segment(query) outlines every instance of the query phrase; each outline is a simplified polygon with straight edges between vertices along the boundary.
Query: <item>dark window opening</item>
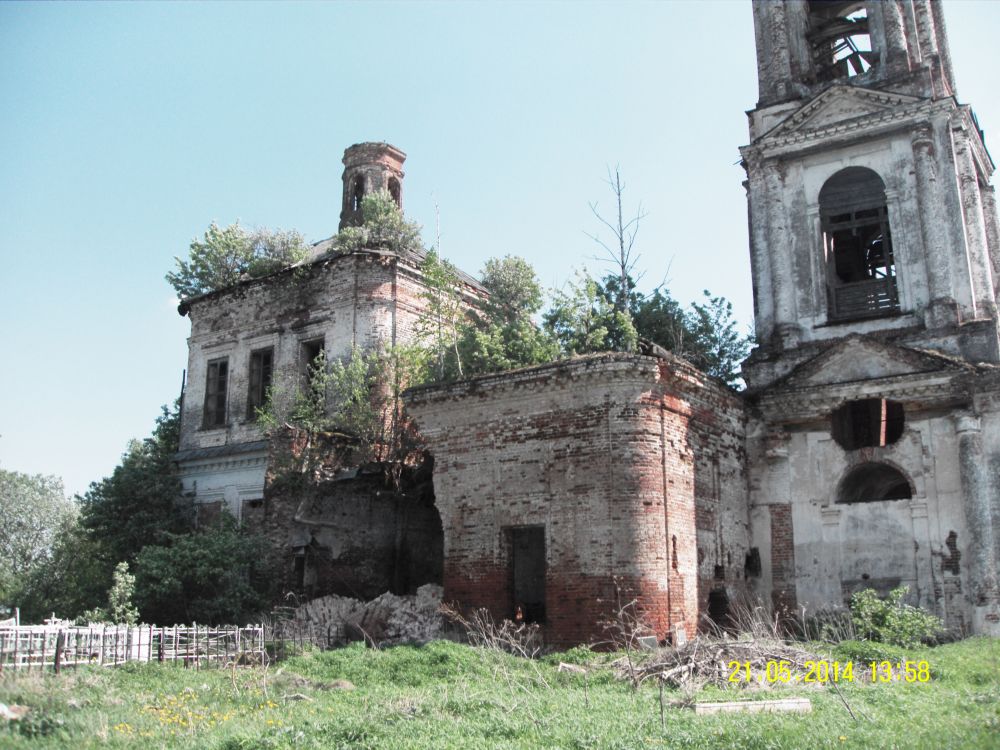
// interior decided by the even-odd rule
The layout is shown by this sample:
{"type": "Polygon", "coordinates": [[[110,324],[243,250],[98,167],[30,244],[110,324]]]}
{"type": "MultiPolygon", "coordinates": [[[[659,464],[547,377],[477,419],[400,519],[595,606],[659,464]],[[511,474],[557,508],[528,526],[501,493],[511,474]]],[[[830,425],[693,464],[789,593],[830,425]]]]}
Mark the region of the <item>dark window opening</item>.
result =
{"type": "Polygon", "coordinates": [[[273,347],[252,352],[250,357],[249,376],[249,386],[247,404],[247,418],[251,420],[256,418],[257,409],[262,408],[267,400],[268,392],[272,384],[273,366],[273,347]]]}
{"type": "Polygon", "coordinates": [[[723,565],[714,565],[714,580],[724,580],[725,576],[725,569],[723,565]]]}
{"type": "Polygon", "coordinates": [[[529,623],[541,623],[545,621],[545,580],[546,576],[545,537],[544,527],[510,528],[512,575],[513,614],[514,619],[529,623]]]}
{"type": "Polygon", "coordinates": [[[866,447],[883,447],[897,442],[902,435],[906,423],[902,404],[884,399],[864,399],[847,403],[833,412],[831,416],[831,435],[844,450],[855,450],[866,447]]]}
{"type": "Polygon", "coordinates": [[[840,283],[849,284],[876,279],[887,279],[896,276],[886,207],[882,207],[827,217],[824,228],[829,252],[833,259],[833,270],[840,283]]]}
{"type": "Polygon", "coordinates": [[[361,210],[362,200],[364,196],[364,177],[360,175],[354,178],[351,194],[351,211],[358,212],[361,210]]]}
{"type": "Polygon", "coordinates": [[[844,478],[839,489],[837,502],[846,504],[910,499],[912,495],[910,484],[902,473],[889,465],[878,463],[867,463],[856,467],[844,478]]]}
{"type": "Polygon", "coordinates": [[[326,365],[325,352],[325,343],[323,339],[317,339],[312,341],[303,342],[301,346],[301,372],[307,394],[317,403],[325,401],[325,394],[322,380],[318,377],[324,370],[326,365]]]}
{"type": "Polygon", "coordinates": [[[874,171],[860,167],[852,167],[840,171],[828,180],[820,191],[819,200],[827,272],[828,308],[830,320],[845,320],[888,315],[899,310],[895,262],[883,181],[874,171]]]}
{"type": "Polygon", "coordinates": [[[951,529],[946,539],[946,545],[948,553],[942,560],[942,570],[956,575],[960,574],[960,567],[961,553],[957,546],[957,533],[951,529]]]}
{"type": "Polygon", "coordinates": [[[753,577],[760,577],[762,572],[762,564],[759,549],[753,546],[747,553],[745,559],[744,574],[746,578],[753,577]]]}
{"type": "Polygon", "coordinates": [[[322,366],[325,360],[325,343],[324,339],[318,339],[301,343],[301,365],[303,375],[308,378],[316,368],[322,366]]]}
{"type": "Polygon", "coordinates": [[[315,339],[317,340],[302,342],[302,349],[304,361],[307,366],[313,365],[325,351],[325,343],[324,339],[315,339]]]}
{"type": "Polygon", "coordinates": [[[401,208],[401,186],[399,181],[394,177],[390,177],[388,181],[388,189],[391,196],[396,205],[401,208]]]}
{"type": "Polygon", "coordinates": [[[228,369],[228,359],[220,359],[208,362],[203,422],[204,429],[225,426],[226,422],[226,404],[228,369]]]}
{"type": "Polygon", "coordinates": [[[294,556],[294,566],[293,573],[294,589],[302,591],[305,587],[306,556],[304,550],[294,556]]]}
{"type": "Polygon", "coordinates": [[[730,604],[728,596],[724,589],[717,589],[709,593],[708,600],[708,615],[710,620],[720,629],[728,629],[732,624],[730,613],[730,604]]]}
{"type": "Polygon", "coordinates": [[[872,49],[866,8],[862,2],[844,2],[840,0],[810,0],[809,5],[809,26],[808,39],[811,46],[817,81],[826,81],[857,76],[869,71],[876,63],[877,55],[872,49]]]}

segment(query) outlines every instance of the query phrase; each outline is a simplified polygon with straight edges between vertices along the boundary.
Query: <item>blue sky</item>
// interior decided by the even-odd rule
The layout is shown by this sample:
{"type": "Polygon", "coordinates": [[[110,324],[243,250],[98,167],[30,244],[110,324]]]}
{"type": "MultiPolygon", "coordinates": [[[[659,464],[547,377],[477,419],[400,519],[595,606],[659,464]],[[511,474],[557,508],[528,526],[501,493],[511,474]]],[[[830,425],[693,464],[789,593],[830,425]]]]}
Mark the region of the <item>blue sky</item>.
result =
{"type": "MultiPolygon", "coordinates": [[[[186,360],[187,319],[179,317],[164,275],[212,221],[297,229],[314,241],[337,231],[343,148],[365,140],[386,140],[406,151],[405,211],[424,225],[430,243],[439,206],[442,252],[465,270],[477,274],[487,258],[513,253],[530,259],[546,287],[562,285],[576,266],[604,270],[592,257],[600,251],[583,233],[600,231],[587,202],[610,212],[606,167],[620,164],[628,199],[648,210],[637,242],[647,290],[666,278],[675,297],[687,303],[707,288],[732,300],[740,320],[749,325],[752,309],[739,146],[747,141],[745,112],[757,101],[750,2],[522,3],[0,3],[0,342],[0,468],[63,476],[68,492],[80,492],[113,469],[130,438],[147,436],[160,407],[177,397],[186,360]]],[[[1000,130],[995,58],[1000,2],[948,0],[945,9],[961,100],[973,103],[991,146],[1000,130]]]]}

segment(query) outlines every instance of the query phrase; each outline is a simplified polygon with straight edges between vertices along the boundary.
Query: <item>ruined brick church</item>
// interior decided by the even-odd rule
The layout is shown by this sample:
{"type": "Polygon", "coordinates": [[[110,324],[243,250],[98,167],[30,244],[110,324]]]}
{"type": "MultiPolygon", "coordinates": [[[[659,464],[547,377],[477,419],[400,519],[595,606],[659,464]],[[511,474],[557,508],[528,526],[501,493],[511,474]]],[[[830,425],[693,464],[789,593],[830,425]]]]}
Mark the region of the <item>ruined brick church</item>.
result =
{"type": "MultiPolygon", "coordinates": [[[[744,147],[757,347],[743,366],[747,390],[734,393],[677,356],[609,353],[409,390],[404,399],[434,461],[426,490],[416,500],[388,493],[359,465],[299,494],[269,486],[270,445],[252,419],[268,385],[281,376],[295,378],[320,351],[340,357],[353,347],[410,341],[422,307],[421,257],[372,250],[338,255],[326,240],[301,267],[187,300],[180,307],[193,326],[178,461],[184,487],[207,516],[222,507],[265,530],[284,554],[291,584],[306,592],[367,596],[439,581],[447,601],[538,621],[551,643],[572,644],[602,637],[600,622],[615,607],[616,587],[637,598],[650,625],[662,639],[693,634],[705,619],[723,619],[733,598],[751,595],[789,611],[841,606],[858,589],[909,586],[911,600],[937,614],[955,631],[1000,634],[1000,329],[996,302],[1000,275],[1000,227],[990,178],[994,168],[971,108],[957,101],[941,4],[934,0],[753,2],[760,100],[749,114],[750,144],[744,147]]],[[[352,145],[344,154],[342,227],[356,222],[363,194],[386,188],[401,206],[404,154],[386,143],[352,145]]],[[[462,292],[469,306],[486,293],[474,279],[462,276],[462,292]]]]}

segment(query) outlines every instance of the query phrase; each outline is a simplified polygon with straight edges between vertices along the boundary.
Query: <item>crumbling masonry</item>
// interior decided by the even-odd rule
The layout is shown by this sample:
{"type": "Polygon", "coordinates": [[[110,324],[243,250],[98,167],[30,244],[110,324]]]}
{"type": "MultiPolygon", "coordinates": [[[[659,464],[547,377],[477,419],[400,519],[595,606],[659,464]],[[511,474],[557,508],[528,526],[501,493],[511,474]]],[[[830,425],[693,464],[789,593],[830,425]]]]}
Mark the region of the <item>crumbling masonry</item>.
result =
{"type": "MultiPolygon", "coordinates": [[[[372,252],[330,257],[320,242],[304,282],[287,272],[183,303],[193,322],[179,462],[186,489],[208,508],[221,501],[248,520],[259,519],[286,555],[292,582],[316,594],[408,589],[443,581],[445,600],[541,622],[549,642],[567,644],[597,639],[619,596],[637,598],[648,621],[662,639],[691,634],[706,617],[724,622],[729,600],[746,592],[788,609],[839,606],[857,589],[909,585],[911,599],[940,615],[956,631],[1000,634],[1000,340],[996,303],[1000,270],[1000,232],[991,177],[994,167],[970,107],[958,103],[939,1],[754,2],[760,93],[742,155],[746,172],[757,347],[743,367],[748,390],[738,395],[669,353],[597,355],[408,392],[405,402],[433,457],[433,481],[418,512],[366,485],[364,466],[339,475],[340,486],[293,496],[263,486],[268,444],[245,415],[263,362],[254,354],[270,346],[272,372],[295,376],[319,339],[330,353],[405,338],[419,310],[420,260],[372,252]]],[[[384,186],[401,202],[403,154],[387,144],[360,144],[346,152],[342,222],[350,223],[364,191],[384,186]]],[[[463,283],[470,304],[484,292],[468,277],[463,283]]]]}

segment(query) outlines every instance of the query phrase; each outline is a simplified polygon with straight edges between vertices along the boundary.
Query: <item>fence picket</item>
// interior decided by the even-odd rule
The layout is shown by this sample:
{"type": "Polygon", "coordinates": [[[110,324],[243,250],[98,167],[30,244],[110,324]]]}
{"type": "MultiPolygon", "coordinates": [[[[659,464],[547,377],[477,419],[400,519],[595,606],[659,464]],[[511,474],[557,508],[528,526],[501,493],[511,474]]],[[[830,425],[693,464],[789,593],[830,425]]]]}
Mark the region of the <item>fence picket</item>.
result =
{"type": "Polygon", "coordinates": [[[59,674],[64,667],[85,664],[116,666],[133,661],[146,662],[183,660],[185,664],[199,669],[204,666],[238,663],[244,654],[253,653],[257,662],[265,659],[265,629],[263,624],[225,627],[200,626],[193,622],[191,626],[170,628],[153,626],[103,625],[98,629],[90,626],[38,625],[0,626],[0,671],[38,668],[41,672],[50,667],[59,674]]]}

